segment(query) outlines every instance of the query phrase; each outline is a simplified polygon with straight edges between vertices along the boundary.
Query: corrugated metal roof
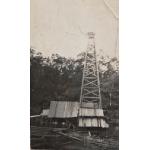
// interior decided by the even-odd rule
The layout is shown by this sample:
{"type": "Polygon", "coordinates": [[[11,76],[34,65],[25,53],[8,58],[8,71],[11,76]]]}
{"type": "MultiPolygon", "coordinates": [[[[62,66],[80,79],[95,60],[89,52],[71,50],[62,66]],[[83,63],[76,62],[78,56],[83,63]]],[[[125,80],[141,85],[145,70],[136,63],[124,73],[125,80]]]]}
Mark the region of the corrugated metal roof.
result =
{"type": "Polygon", "coordinates": [[[77,117],[78,113],[79,106],[79,102],[62,101],[61,101],[51,101],[50,104],[50,108],[48,116],[50,118],[68,118],[77,117]]]}
{"type": "Polygon", "coordinates": [[[104,116],[103,111],[103,109],[98,109],[84,108],[80,108],[79,111],[79,116],[104,116]]]}
{"type": "Polygon", "coordinates": [[[97,108],[98,107],[97,103],[89,102],[82,102],[81,105],[82,107],[91,108],[97,108]]]}
{"type": "Polygon", "coordinates": [[[62,101],[51,101],[50,104],[50,108],[48,112],[48,110],[42,113],[44,114],[48,113],[48,117],[53,118],[64,118],[77,117],[79,112],[79,116],[88,116],[90,117],[95,116],[99,117],[97,116],[104,116],[103,111],[103,109],[99,109],[87,108],[79,108],[79,102],[62,101]]]}
{"type": "Polygon", "coordinates": [[[102,109],[84,108],[80,108],[79,102],[61,101],[51,101],[50,103],[50,107],[49,112],[47,111],[43,114],[46,114],[46,112],[48,112],[48,116],[50,118],[69,118],[78,117],[79,114],[79,127],[97,127],[108,128],[109,126],[103,118],[99,118],[104,116],[103,111],[102,109]]]}

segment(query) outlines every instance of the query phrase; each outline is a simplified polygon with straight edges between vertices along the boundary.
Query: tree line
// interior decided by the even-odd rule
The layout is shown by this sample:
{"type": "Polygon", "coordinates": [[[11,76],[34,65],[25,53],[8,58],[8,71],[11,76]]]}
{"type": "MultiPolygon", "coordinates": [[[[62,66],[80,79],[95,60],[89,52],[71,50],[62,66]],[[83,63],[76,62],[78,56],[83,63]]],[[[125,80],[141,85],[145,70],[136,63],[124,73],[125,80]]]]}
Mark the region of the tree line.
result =
{"type": "MultiPolygon", "coordinates": [[[[43,108],[49,107],[49,102],[52,100],[57,100],[61,101],[65,100],[72,101],[79,101],[81,84],[82,77],[83,65],[85,54],[84,52],[80,53],[76,58],[68,58],[61,56],[58,54],[53,54],[49,57],[45,57],[39,52],[33,49],[30,49],[30,96],[31,100],[30,101],[31,115],[38,114],[40,113],[43,108]]],[[[119,82],[118,65],[119,63],[117,58],[113,57],[113,58],[106,56],[100,56],[98,58],[99,70],[100,70],[99,74],[101,82],[102,101],[105,98],[104,102],[106,106],[109,104],[109,94],[111,91],[112,95],[112,98],[113,102],[118,104],[118,94],[119,82]]]]}

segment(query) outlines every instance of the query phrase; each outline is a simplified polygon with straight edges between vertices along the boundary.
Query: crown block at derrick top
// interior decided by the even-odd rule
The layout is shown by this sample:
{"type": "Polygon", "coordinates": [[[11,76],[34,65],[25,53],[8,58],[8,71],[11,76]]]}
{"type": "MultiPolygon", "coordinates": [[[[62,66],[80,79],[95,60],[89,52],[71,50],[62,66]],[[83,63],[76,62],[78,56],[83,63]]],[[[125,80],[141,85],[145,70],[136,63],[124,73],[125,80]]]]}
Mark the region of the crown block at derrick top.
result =
{"type": "Polygon", "coordinates": [[[87,35],[88,33],[88,38],[94,38],[95,37],[95,33],[93,32],[88,32],[87,35]]]}

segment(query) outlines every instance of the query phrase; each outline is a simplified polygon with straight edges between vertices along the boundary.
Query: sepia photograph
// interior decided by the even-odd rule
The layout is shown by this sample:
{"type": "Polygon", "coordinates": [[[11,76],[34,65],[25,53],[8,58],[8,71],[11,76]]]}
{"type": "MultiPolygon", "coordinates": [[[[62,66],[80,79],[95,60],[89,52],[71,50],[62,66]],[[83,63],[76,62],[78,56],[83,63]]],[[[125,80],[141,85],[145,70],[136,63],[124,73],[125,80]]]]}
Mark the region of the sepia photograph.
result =
{"type": "Polygon", "coordinates": [[[119,0],[30,0],[30,144],[31,150],[119,150],[119,0]]]}
{"type": "Polygon", "coordinates": [[[0,97],[0,119],[1,117],[0,130],[1,135],[0,149],[5,150],[150,150],[149,138],[150,128],[149,110],[150,102],[149,86],[150,80],[150,71],[149,67],[150,61],[150,37],[150,14],[150,1],[134,0],[47,0],[7,0],[1,2],[0,8],[1,22],[0,34],[1,40],[0,48],[1,52],[0,65],[1,70],[0,79],[1,90],[0,97]]]}
{"type": "Polygon", "coordinates": [[[150,1],[134,0],[48,0],[7,0],[1,2],[0,8],[1,22],[0,35],[1,41],[0,48],[1,52],[0,65],[1,70],[0,79],[1,90],[0,97],[0,115],[1,120],[0,127],[0,149],[5,150],[150,150],[149,138],[150,128],[149,110],[150,102],[149,86],[150,80],[150,71],[149,67],[150,61],[150,37],[150,14],[150,1]]]}

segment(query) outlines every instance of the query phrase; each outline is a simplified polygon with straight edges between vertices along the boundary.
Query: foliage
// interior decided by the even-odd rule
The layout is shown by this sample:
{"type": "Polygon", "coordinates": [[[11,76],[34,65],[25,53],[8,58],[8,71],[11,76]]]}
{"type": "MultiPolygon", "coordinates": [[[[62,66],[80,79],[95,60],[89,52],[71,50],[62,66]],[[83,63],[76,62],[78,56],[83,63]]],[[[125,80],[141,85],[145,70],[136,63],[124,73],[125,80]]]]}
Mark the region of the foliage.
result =
{"type": "MultiPolygon", "coordinates": [[[[30,72],[31,80],[30,84],[31,88],[31,102],[30,100],[31,106],[31,115],[38,114],[40,113],[44,106],[45,107],[49,107],[49,102],[52,100],[60,100],[79,101],[80,91],[82,76],[83,65],[85,53],[80,53],[77,57],[76,59],[68,58],[63,57],[58,54],[52,54],[51,57],[45,57],[41,54],[43,53],[37,53],[34,49],[30,49],[30,72]]],[[[119,85],[118,84],[118,62],[117,58],[110,58],[100,57],[98,59],[100,71],[101,87],[102,95],[102,99],[104,99],[104,106],[108,107],[109,103],[109,93],[111,92],[115,93],[118,92],[119,85]]],[[[116,103],[118,104],[117,99],[118,101],[118,93],[116,94],[112,94],[112,100],[114,100],[114,104],[116,103]]]]}

